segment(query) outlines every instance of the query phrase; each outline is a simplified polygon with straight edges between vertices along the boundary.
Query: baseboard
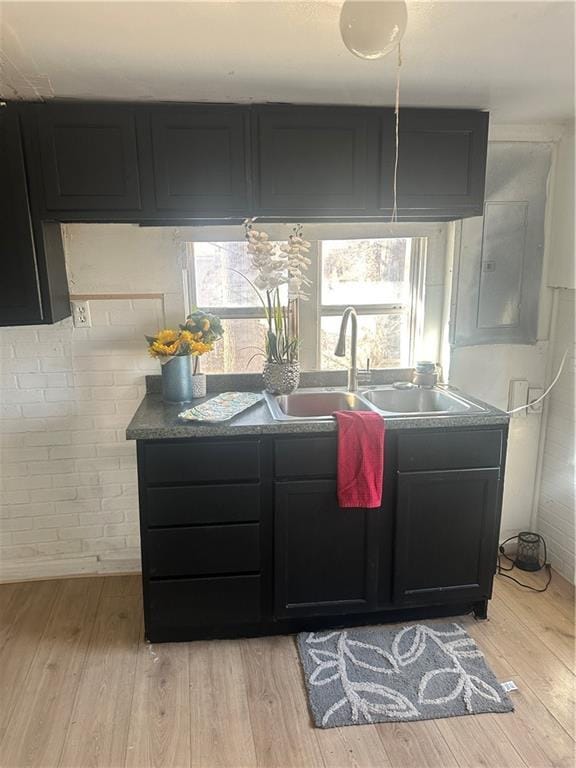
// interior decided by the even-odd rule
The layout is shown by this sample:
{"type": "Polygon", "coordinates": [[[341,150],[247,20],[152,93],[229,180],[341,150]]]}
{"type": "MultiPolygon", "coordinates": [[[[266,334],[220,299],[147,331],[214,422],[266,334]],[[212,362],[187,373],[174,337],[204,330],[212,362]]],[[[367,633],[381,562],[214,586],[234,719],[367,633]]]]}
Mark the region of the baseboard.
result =
{"type": "Polygon", "coordinates": [[[30,562],[22,561],[10,563],[0,563],[0,583],[55,579],[82,576],[115,575],[123,575],[141,572],[141,564],[139,559],[118,559],[102,561],[95,557],[70,559],[38,561],[30,562]]]}

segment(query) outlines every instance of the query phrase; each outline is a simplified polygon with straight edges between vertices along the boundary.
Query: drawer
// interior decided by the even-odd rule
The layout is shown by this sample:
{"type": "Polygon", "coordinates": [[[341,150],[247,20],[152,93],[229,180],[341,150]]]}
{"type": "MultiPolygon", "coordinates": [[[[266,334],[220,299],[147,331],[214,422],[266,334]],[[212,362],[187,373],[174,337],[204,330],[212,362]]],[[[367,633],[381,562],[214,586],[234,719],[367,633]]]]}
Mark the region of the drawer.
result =
{"type": "Polygon", "coordinates": [[[254,575],[212,578],[183,579],[171,581],[150,582],[148,586],[149,614],[150,623],[156,626],[181,628],[187,626],[226,625],[238,623],[248,623],[257,622],[261,619],[260,596],[260,576],[254,575]]]}
{"type": "Polygon", "coordinates": [[[218,525],[187,528],[158,529],[149,531],[146,536],[148,568],[150,578],[177,576],[198,576],[210,574],[241,573],[258,571],[260,567],[260,557],[259,550],[260,528],[258,522],[239,525],[218,525]]]}
{"type": "Polygon", "coordinates": [[[258,480],[260,476],[259,441],[224,441],[220,442],[191,441],[172,443],[144,443],[143,471],[145,482],[150,484],[159,483],[185,483],[244,480],[258,480]]]}
{"type": "Polygon", "coordinates": [[[184,487],[149,487],[146,491],[146,522],[149,527],[244,522],[258,521],[260,517],[260,484],[248,485],[224,484],[226,485],[203,485],[184,487]]]}
{"type": "Polygon", "coordinates": [[[459,469],[500,467],[502,459],[503,430],[457,431],[448,430],[444,432],[401,434],[398,438],[398,471],[459,469]]]}
{"type": "Polygon", "coordinates": [[[337,441],[334,435],[317,437],[276,439],[275,444],[275,477],[335,477],[337,466],[337,441]]]}

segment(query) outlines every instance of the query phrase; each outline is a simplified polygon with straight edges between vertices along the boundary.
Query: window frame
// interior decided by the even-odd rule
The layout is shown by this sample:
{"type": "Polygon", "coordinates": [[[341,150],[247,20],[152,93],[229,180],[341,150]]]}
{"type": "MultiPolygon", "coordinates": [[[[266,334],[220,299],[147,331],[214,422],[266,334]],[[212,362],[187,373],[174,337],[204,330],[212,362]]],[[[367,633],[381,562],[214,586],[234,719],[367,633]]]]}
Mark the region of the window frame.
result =
{"type": "MultiPolygon", "coordinates": [[[[409,275],[410,297],[407,303],[395,303],[387,302],[368,304],[353,304],[358,316],[369,315],[406,314],[409,338],[407,367],[413,366],[422,334],[426,268],[427,244],[427,237],[404,234],[393,236],[346,238],[350,239],[410,239],[410,270],[409,275]]],[[[328,238],[311,242],[311,262],[309,275],[313,285],[309,301],[300,303],[299,321],[301,328],[316,327],[316,337],[311,344],[305,332],[303,335],[301,361],[303,370],[329,370],[321,368],[321,317],[341,316],[349,304],[322,304],[321,299],[322,264],[321,243],[328,238]]],[[[347,368],[347,362],[343,358],[342,367],[347,368]]],[[[333,240],[340,239],[334,236],[333,240]]]]}
{"type": "MultiPolygon", "coordinates": [[[[300,359],[302,370],[320,371],[321,367],[321,317],[326,316],[341,316],[347,305],[321,305],[321,241],[326,240],[351,239],[410,239],[410,298],[408,303],[386,303],[354,306],[358,315],[378,315],[407,313],[408,338],[408,362],[397,370],[413,366],[424,334],[424,317],[428,246],[429,240],[427,233],[410,233],[406,227],[403,232],[388,232],[380,234],[357,234],[340,238],[337,233],[330,237],[326,236],[312,240],[312,235],[308,235],[311,246],[309,255],[311,259],[309,274],[312,284],[309,301],[296,301],[298,327],[301,340],[300,359]]],[[[186,246],[183,275],[186,315],[191,311],[191,306],[198,306],[194,256],[194,240],[188,237],[184,242],[186,246]]],[[[262,319],[266,316],[263,308],[255,304],[249,307],[237,307],[201,306],[204,310],[216,314],[223,320],[244,319],[262,319]]],[[[195,242],[242,242],[242,237],[219,237],[215,231],[214,236],[198,238],[195,242]]],[[[342,367],[347,368],[347,359],[342,359],[342,367]]],[[[243,373],[236,371],[229,373],[243,373]]]]}
{"type": "MultiPolygon", "coordinates": [[[[186,265],[184,269],[185,299],[185,309],[187,316],[191,311],[191,307],[198,306],[197,293],[196,274],[194,256],[194,241],[186,241],[186,254],[185,259],[186,265]]],[[[263,307],[259,306],[255,298],[255,304],[247,307],[238,307],[202,306],[202,309],[208,313],[215,314],[222,319],[264,319],[266,316],[263,307]]],[[[223,242],[215,239],[212,241],[203,241],[212,244],[215,242],[223,242]]],[[[242,242],[242,239],[228,241],[231,242],[242,242]]]]}

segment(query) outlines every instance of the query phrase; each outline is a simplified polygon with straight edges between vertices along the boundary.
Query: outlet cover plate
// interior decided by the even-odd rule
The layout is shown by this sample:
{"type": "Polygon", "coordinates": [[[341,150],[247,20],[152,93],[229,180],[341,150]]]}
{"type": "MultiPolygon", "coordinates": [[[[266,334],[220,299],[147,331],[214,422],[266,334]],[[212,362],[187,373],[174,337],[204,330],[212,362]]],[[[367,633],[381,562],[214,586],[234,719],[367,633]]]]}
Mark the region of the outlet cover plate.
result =
{"type": "Polygon", "coordinates": [[[87,328],[91,327],[91,322],[89,302],[86,300],[73,300],[71,302],[72,314],[74,327],[79,328],[87,328]]]}

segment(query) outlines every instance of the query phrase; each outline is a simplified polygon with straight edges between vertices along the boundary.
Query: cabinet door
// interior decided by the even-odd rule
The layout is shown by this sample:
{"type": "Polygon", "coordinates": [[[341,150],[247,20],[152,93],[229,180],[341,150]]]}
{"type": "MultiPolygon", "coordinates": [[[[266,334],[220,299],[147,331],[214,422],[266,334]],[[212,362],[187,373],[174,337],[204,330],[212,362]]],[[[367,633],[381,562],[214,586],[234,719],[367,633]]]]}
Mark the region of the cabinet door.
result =
{"type": "MultiPolygon", "coordinates": [[[[436,110],[400,109],[398,174],[397,185],[398,207],[405,219],[412,210],[416,216],[419,209],[428,217],[451,215],[455,218],[482,214],[483,210],[489,113],[467,110],[436,110]]],[[[382,165],[380,199],[380,208],[390,210],[393,205],[393,183],[395,152],[394,114],[385,113],[382,118],[382,165]]]]}
{"type": "Polygon", "coordinates": [[[228,108],[215,106],[211,107],[162,108],[155,110],[151,116],[151,123],[154,164],[154,180],[156,207],[163,211],[184,211],[189,215],[199,212],[205,215],[214,216],[230,213],[249,215],[248,162],[248,110],[240,107],[228,108]]]}
{"type": "Polygon", "coordinates": [[[90,212],[137,210],[141,208],[137,150],[135,110],[129,106],[48,104],[39,106],[38,113],[46,211],[86,211],[91,219],[90,212]]]}
{"type": "Polygon", "coordinates": [[[376,602],[377,558],[377,537],[374,533],[378,510],[342,509],[338,507],[335,480],[278,482],[275,487],[275,613],[276,617],[332,615],[373,610],[376,602]]]}
{"type": "Polygon", "coordinates": [[[421,604],[486,598],[490,596],[491,582],[496,561],[500,470],[497,469],[399,472],[396,525],[395,602],[421,604]]]}
{"type": "Polygon", "coordinates": [[[2,278],[0,282],[0,325],[17,325],[25,323],[42,322],[43,317],[35,246],[32,227],[18,115],[4,107],[0,112],[0,185],[0,257],[2,265],[2,278]]]}
{"type": "Polygon", "coordinates": [[[377,166],[374,160],[378,151],[378,116],[370,110],[314,107],[276,107],[258,109],[255,114],[256,136],[254,144],[257,149],[255,180],[257,191],[256,213],[313,215],[325,212],[339,212],[347,214],[374,212],[377,208],[377,166]]]}

